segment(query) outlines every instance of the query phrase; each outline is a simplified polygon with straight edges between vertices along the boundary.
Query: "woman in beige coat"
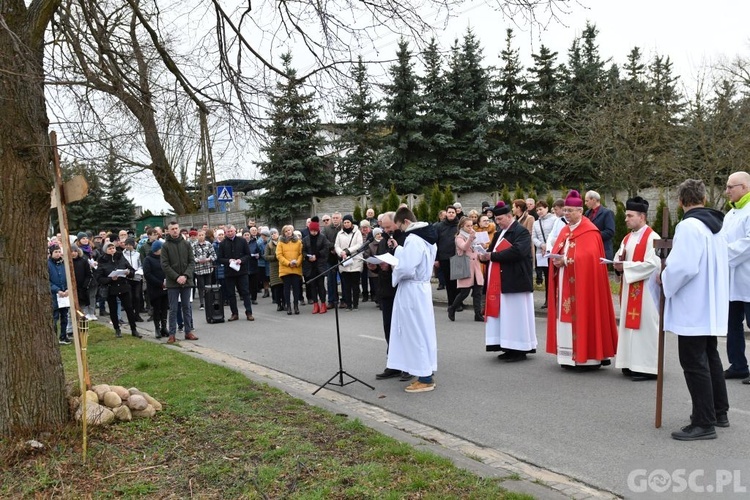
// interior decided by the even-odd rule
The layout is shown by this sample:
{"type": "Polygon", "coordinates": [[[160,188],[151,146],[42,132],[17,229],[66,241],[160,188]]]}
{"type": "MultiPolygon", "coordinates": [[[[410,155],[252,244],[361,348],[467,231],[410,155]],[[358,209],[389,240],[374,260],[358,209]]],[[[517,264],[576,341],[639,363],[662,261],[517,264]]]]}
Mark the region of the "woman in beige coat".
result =
{"type": "Polygon", "coordinates": [[[451,321],[455,321],[455,315],[456,309],[468,296],[472,291],[473,307],[475,315],[474,321],[484,321],[481,309],[482,301],[482,288],[484,284],[484,278],[481,264],[479,260],[474,241],[476,237],[476,233],[473,226],[473,220],[469,217],[462,217],[458,225],[458,232],[455,237],[456,251],[457,256],[466,255],[469,259],[470,276],[466,278],[457,280],[457,285],[458,293],[454,301],[448,308],[448,316],[451,321]]]}

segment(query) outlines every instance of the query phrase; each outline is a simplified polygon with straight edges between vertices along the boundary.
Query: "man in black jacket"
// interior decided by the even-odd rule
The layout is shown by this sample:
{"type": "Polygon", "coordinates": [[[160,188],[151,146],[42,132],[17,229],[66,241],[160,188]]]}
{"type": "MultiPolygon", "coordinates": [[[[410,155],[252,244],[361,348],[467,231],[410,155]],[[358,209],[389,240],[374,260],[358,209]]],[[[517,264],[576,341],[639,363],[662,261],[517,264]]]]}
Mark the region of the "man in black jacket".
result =
{"type": "Polygon", "coordinates": [[[252,313],[252,306],[248,284],[248,268],[251,256],[248,243],[243,237],[238,237],[235,226],[229,224],[225,229],[225,238],[219,245],[217,255],[217,261],[225,266],[225,283],[228,293],[230,309],[232,314],[228,321],[238,321],[238,310],[235,290],[238,290],[244,304],[247,320],[254,321],[252,313]]]}
{"type": "Polygon", "coordinates": [[[450,272],[450,260],[456,253],[455,239],[457,232],[458,222],[456,209],[452,204],[445,208],[446,218],[442,221],[435,224],[438,234],[436,267],[439,267],[438,272],[442,272],[446,287],[448,302],[450,304],[454,303],[457,293],[457,283],[455,279],[451,279],[450,272]]]}

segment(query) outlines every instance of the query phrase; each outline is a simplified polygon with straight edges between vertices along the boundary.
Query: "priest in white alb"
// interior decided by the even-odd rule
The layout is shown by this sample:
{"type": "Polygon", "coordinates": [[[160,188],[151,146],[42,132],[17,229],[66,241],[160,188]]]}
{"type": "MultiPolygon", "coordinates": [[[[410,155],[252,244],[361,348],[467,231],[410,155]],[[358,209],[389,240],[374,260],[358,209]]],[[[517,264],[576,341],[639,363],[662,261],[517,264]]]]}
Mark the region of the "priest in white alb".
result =
{"type": "Polygon", "coordinates": [[[630,232],[625,236],[615,257],[614,269],[621,274],[620,318],[618,332],[618,342],[615,366],[634,381],[655,380],[657,373],[659,312],[658,307],[658,297],[654,291],[660,290],[655,284],[661,264],[654,248],[654,241],[661,237],[647,225],[648,201],[637,196],[626,201],[625,223],[630,232]]]}

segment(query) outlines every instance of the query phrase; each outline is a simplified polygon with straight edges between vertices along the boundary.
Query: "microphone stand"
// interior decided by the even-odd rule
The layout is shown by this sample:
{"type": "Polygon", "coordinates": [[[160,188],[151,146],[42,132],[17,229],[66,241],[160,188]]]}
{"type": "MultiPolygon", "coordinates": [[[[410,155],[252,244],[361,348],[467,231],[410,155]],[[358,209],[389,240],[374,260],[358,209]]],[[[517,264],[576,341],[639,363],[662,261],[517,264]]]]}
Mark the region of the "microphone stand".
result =
{"type": "MultiPolygon", "coordinates": [[[[311,394],[314,395],[327,385],[333,385],[339,387],[343,387],[352,383],[359,382],[372,390],[376,389],[369,384],[346,372],[343,368],[341,342],[340,328],[338,311],[339,311],[338,300],[334,304],[334,310],[336,329],[337,344],[338,364],[339,370],[317,389],[311,394]],[[344,376],[348,376],[350,380],[344,382],[344,376]],[[337,377],[339,381],[334,381],[337,377]]],[[[340,263],[350,262],[355,257],[365,251],[368,245],[363,245],[363,246],[340,263]]],[[[308,281],[314,281],[329,273],[329,269],[308,281]]]]}

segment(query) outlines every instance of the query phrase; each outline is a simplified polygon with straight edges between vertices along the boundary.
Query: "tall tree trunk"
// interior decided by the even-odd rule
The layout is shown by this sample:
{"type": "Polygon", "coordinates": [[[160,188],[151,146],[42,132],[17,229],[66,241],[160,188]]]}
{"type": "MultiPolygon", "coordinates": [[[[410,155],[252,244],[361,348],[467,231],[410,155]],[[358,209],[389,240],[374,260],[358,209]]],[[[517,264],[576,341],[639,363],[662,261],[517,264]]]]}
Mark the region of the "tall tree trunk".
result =
{"type": "Polygon", "coordinates": [[[51,327],[52,316],[45,236],[49,218],[49,205],[52,176],[43,83],[43,55],[42,36],[55,1],[34,0],[27,11],[24,0],[3,0],[0,4],[0,18],[5,22],[0,31],[0,322],[0,435],[25,434],[57,427],[68,420],[68,412],[65,397],[65,380],[59,348],[51,327]]]}

